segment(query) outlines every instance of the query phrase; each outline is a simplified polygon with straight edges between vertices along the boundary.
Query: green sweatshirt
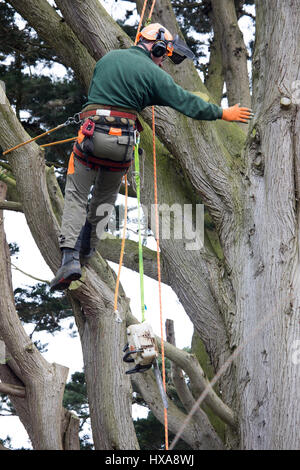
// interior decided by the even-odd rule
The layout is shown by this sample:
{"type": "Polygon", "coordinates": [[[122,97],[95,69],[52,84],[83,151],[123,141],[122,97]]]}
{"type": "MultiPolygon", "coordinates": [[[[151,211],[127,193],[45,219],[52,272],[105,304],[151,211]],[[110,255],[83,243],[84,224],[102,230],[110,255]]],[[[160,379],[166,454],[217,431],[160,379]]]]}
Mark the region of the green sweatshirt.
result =
{"type": "Polygon", "coordinates": [[[192,118],[200,120],[214,120],[222,118],[222,108],[214,104],[208,103],[184,89],[175,83],[172,77],[152,61],[148,52],[137,46],[124,50],[115,50],[108,53],[97,62],[88,95],[88,101],[85,106],[96,103],[100,104],[132,109],[140,112],[146,107],[152,105],[168,106],[192,118]]]}

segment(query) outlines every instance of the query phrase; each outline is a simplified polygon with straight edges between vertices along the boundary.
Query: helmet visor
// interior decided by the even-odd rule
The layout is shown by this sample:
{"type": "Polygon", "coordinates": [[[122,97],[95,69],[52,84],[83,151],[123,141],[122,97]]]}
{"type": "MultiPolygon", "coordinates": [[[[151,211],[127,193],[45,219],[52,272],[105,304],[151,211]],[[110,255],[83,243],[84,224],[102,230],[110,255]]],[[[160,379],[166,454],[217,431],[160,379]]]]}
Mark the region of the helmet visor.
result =
{"type": "Polygon", "coordinates": [[[170,58],[173,62],[175,64],[180,64],[185,58],[194,59],[195,55],[182,39],[181,40],[177,34],[173,42],[173,52],[171,57],[170,55],[170,58]]]}

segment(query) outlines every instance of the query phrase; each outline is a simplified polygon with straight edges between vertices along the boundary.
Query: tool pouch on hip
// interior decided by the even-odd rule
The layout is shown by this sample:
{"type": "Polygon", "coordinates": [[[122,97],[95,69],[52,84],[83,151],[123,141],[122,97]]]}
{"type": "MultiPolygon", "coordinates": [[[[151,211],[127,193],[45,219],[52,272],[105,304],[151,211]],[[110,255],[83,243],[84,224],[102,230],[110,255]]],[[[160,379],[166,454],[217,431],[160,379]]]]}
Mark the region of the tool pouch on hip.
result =
{"type": "Polygon", "coordinates": [[[134,133],[130,131],[126,131],[126,136],[124,131],[118,128],[111,128],[106,132],[104,132],[102,127],[96,124],[95,131],[93,137],[93,154],[94,156],[102,159],[106,159],[117,162],[127,162],[133,159],[133,155],[134,137],[134,133]]]}
{"type": "Polygon", "coordinates": [[[76,157],[80,159],[85,164],[91,168],[97,168],[97,166],[111,167],[115,171],[120,170],[124,168],[128,169],[133,159],[133,150],[136,138],[136,131],[134,127],[134,122],[130,122],[126,119],[126,123],[118,122],[113,118],[111,122],[107,117],[104,123],[98,123],[91,119],[86,120],[80,129],[77,141],[74,146],[74,150],[76,157]]]}

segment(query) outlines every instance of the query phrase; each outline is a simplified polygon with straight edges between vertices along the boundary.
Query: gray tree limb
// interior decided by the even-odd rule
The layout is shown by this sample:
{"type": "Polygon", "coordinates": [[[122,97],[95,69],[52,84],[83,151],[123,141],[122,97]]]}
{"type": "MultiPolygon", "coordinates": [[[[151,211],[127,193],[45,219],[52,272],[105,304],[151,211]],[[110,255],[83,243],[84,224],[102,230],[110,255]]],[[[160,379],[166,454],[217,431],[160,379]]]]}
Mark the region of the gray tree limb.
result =
{"type": "MultiPolygon", "coordinates": [[[[192,383],[192,387],[196,392],[198,396],[210,385],[205,374],[194,355],[188,353],[177,348],[168,342],[164,342],[165,356],[180,368],[184,370],[189,377],[192,383]]],[[[211,387],[206,398],[206,404],[225,422],[235,429],[236,426],[236,418],[233,412],[217,395],[211,387]]],[[[128,325],[138,323],[138,321],[128,312],[127,317],[128,325]]],[[[161,339],[157,336],[156,339],[160,351],[161,339]]]]}
{"type": "Polygon", "coordinates": [[[0,204],[0,209],[3,210],[7,210],[19,212],[23,212],[22,205],[21,203],[10,201],[1,201],[0,204]]]}
{"type": "MultiPolygon", "coordinates": [[[[219,36],[221,45],[223,70],[227,91],[228,102],[230,106],[240,102],[242,106],[251,107],[251,99],[247,63],[248,53],[244,42],[242,33],[239,28],[237,15],[234,0],[228,0],[225,2],[221,0],[211,0],[214,31],[219,36]]],[[[241,126],[245,126],[243,123],[241,126]]]]}
{"type": "Polygon", "coordinates": [[[68,25],[55,10],[46,0],[29,0],[25,2],[21,0],[13,0],[9,2],[20,14],[24,18],[28,20],[30,24],[34,24],[34,27],[37,32],[57,53],[66,67],[70,67],[75,70],[79,80],[87,89],[91,80],[93,68],[95,63],[84,46],[80,42],[68,25]]]}
{"type": "MultiPolygon", "coordinates": [[[[201,427],[192,420],[191,420],[181,436],[183,440],[189,444],[193,449],[206,450],[220,450],[224,448],[220,440],[212,428],[206,420],[205,426],[201,427]]],[[[164,419],[163,408],[158,388],[152,371],[142,374],[136,374],[132,376],[132,380],[135,386],[139,391],[147,403],[153,413],[158,420],[163,423],[164,419]]],[[[176,433],[176,431],[185,418],[185,414],[177,408],[171,400],[168,400],[168,425],[169,429],[172,433],[176,433]]]]}
{"type": "Polygon", "coordinates": [[[6,383],[0,382],[0,393],[8,395],[11,395],[16,396],[21,398],[25,398],[25,394],[26,392],[24,387],[17,386],[12,384],[8,384],[6,383]]]}

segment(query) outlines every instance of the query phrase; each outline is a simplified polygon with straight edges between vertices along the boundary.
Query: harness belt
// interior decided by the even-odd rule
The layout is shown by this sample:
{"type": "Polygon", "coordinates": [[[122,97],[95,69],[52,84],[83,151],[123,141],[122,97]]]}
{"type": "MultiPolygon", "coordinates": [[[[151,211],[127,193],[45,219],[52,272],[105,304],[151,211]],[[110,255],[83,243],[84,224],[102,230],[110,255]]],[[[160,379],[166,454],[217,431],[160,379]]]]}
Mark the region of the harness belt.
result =
{"type": "Polygon", "coordinates": [[[84,120],[86,118],[94,116],[111,117],[127,118],[128,119],[133,120],[136,125],[137,130],[142,133],[143,128],[136,114],[124,112],[118,110],[113,107],[108,106],[104,106],[102,107],[97,109],[86,111],[79,113],[79,118],[80,120],[84,120]]]}
{"type": "Polygon", "coordinates": [[[93,116],[105,116],[120,117],[134,120],[135,121],[137,120],[137,116],[134,114],[118,111],[111,109],[104,109],[100,108],[102,109],[97,109],[83,112],[78,114],[80,115],[79,116],[80,120],[93,116]]]}
{"type": "Polygon", "coordinates": [[[89,155],[88,155],[81,150],[78,143],[75,142],[73,149],[74,156],[84,165],[91,169],[98,169],[104,167],[112,171],[119,171],[127,169],[131,166],[133,160],[128,161],[124,162],[119,162],[113,161],[109,159],[103,159],[89,155]]]}

